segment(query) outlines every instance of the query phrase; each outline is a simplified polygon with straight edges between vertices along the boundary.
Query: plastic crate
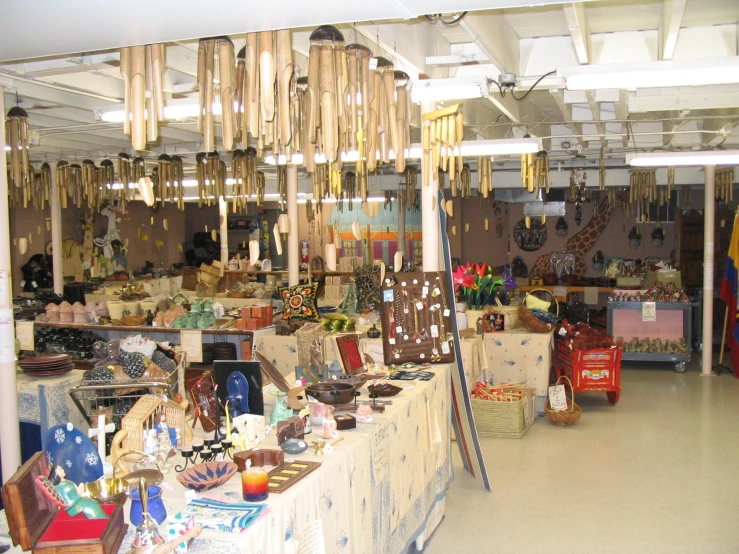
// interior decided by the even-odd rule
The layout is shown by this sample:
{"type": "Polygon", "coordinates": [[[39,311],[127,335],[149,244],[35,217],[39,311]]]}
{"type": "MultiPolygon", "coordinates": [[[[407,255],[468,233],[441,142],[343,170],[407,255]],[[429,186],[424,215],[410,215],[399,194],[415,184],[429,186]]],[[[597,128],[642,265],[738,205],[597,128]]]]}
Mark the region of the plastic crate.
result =
{"type": "Polygon", "coordinates": [[[619,347],[607,349],[573,350],[563,341],[555,340],[555,346],[552,364],[557,376],[565,375],[572,381],[574,392],[606,392],[610,403],[617,404],[621,389],[620,381],[621,367],[621,361],[623,354],[623,349],[619,347]]]}

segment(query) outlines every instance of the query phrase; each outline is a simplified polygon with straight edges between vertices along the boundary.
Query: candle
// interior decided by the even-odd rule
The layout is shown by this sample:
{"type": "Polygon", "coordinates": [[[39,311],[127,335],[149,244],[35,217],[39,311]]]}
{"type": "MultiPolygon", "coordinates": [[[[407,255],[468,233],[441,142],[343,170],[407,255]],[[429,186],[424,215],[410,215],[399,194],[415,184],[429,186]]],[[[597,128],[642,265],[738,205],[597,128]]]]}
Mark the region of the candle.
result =
{"type": "Polygon", "coordinates": [[[268,472],[263,468],[250,468],[242,473],[242,488],[244,500],[248,502],[258,502],[266,500],[269,495],[268,481],[269,477],[268,472]]]}
{"type": "Polygon", "coordinates": [[[204,445],[201,443],[194,443],[192,446],[192,450],[197,453],[202,452],[204,448],[204,445]]]}

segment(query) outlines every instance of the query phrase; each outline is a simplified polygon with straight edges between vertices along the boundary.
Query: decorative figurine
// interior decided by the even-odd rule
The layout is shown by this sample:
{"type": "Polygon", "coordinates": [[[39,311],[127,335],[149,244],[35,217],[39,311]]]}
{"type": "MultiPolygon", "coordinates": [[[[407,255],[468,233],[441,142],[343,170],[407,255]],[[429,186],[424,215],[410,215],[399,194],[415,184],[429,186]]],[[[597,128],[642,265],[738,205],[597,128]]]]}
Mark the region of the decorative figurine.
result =
{"type": "Polygon", "coordinates": [[[42,475],[37,477],[37,482],[45,494],[56,504],[61,508],[64,508],[71,518],[81,513],[85,515],[88,519],[108,519],[107,515],[96,501],[89,498],[83,498],[73,482],[65,479],[66,474],[62,467],[53,464],[50,466],[48,478],[42,475]]]}
{"type": "Polygon", "coordinates": [[[166,416],[164,412],[160,412],[156,417],[156,423],[154,424],[154,428],[158,434],[166,433],[168,437],[170,442],[173,447],[177,445],[177,429],[169,427],[166,420],[166,416]]]}
{"type": "Polygon", "coordinates": [[[324,449],[327,443],[323,440],[316,440],[311,443],[311,445],[314,449],[316,455],[321,456],[324,454],[324,449]]]}

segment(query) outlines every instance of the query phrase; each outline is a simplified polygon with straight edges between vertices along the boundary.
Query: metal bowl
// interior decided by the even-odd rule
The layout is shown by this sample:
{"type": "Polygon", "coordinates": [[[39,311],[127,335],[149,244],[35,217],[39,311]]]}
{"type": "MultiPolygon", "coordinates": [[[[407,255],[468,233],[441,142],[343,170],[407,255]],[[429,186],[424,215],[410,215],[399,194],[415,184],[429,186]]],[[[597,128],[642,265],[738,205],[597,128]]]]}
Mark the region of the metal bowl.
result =
{"type": "Polygon", "coordinates": [[[127,496],[128,486],[125,480],[118,478],[106,478],[100,480],[87,483],[84,484],[84,489],[83,494],[95,500],[100,504],[116,504],[124,502],[127,496]]]}
{"type": "Polygon", "coordinates": [[[320,402],[333,405],[350,403],[353,397],[351,393],[355,391],[355,386],[349,383],[331,382],[323,382],[312,385],[306,387],[306,394],[315,398],[320,402]]]}

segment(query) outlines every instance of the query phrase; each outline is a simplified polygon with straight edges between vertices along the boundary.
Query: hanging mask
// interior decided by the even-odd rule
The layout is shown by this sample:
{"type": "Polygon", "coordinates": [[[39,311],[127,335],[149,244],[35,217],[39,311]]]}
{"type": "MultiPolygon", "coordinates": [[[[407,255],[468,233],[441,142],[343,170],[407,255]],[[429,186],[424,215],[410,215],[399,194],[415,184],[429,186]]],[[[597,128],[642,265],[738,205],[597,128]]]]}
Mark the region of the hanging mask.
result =
{"type": "Polygon", "coordinates": [[[660,247],[664,243],[665,235],[665,230],[660,227],[656,227],[651,234],[651,239],[653,247],[660,247]]]}
{"type": "Polygon", "coordinates": [[[592,262],[592,267],[594,271],[598,273],[602,271],[605,263],[605,259],[604,254],[599,249],[594,256],[592,262]]]}
{"type": "Polygon", "coordinates": [[[563,238],[567,235],[568,231],[568,225],[564,217],[559,217],[555,226],[556,235],[563,238]]]}
{"type": "Polygon", "coordinates": [[[630,231],[628,237],[631,249],[636,249],[640,247],[641,241],[641,234],[638,228],[635,225],[630,231]]]}

